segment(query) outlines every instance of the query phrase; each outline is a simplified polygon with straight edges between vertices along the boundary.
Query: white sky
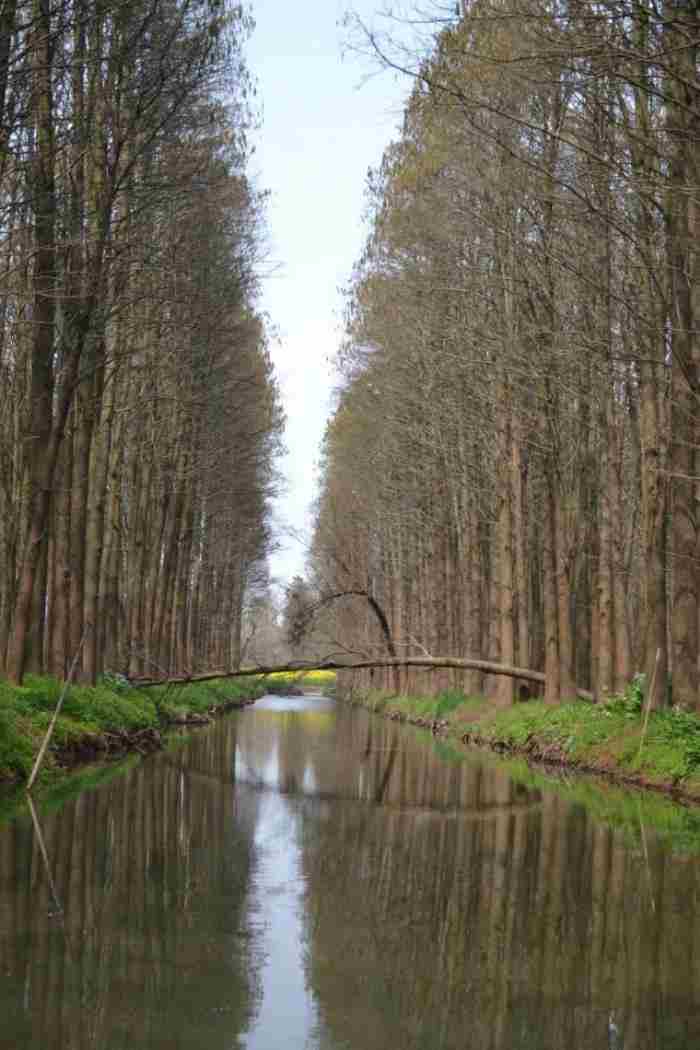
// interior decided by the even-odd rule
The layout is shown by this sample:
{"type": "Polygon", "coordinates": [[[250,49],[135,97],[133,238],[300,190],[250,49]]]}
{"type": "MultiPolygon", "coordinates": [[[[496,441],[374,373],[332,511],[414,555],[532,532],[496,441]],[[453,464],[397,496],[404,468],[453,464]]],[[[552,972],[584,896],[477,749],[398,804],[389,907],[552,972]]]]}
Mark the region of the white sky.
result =
{"type": "MultiPolygon", "coordinates": [[[[367,235],[362,220],[367,169],[379,163],[383,150],[396,133],[408,84],[385,73],[367,79],[368,63],[352,53],[342,57],[343,30],[339,23],[350,0],[298,0],[294,5],[277,0],[256,0],[253,6],[256,28],[247,50],[249,67],[257,82],[263,118],[252,166],[260,187],[272,191],[268,215],[273,262],[279,264],[278,272],[265,283],[262,305],[280,334],[279,345],[272,350],[288,421],[285,441],[289,451],[283,465],[289,490],[277,505],[277,519],[297,532],[310,534],[310,505],[315,493],[315,470],[332,394],[332,360],[340,340],[343,303],[339,290],[347,281],[367,235]]],[[[271,559],[271,574],[282,582],[304,569],[305,547],[281,534],[282,550],[271,559]]],[[[370,22],[380,0],[354,0],[352,7],[370,22]]]]}

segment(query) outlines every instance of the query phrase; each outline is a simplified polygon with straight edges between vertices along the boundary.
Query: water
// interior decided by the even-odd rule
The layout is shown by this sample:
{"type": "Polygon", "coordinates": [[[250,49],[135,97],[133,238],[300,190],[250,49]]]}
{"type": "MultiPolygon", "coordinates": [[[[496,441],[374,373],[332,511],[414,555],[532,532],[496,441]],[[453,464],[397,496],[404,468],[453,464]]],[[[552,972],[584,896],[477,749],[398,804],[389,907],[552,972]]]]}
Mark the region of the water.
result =
{"type": "Polygon", "coordinates": [[[513,780],[503,765],[476,755],[457,761],[429,737],[325,700],[269,698],[193,737],[180,749],[143,761],[123,776],[38,816],[46,856],[28,813],[0,826],[0,1048],[251,1050],[563,1050],[687,1050],[700,1046],[700,865],[687,834],[679,853],[643,822],[643,804],[631,800],[632,828],[614,830],[557,791],[513,780]]]}

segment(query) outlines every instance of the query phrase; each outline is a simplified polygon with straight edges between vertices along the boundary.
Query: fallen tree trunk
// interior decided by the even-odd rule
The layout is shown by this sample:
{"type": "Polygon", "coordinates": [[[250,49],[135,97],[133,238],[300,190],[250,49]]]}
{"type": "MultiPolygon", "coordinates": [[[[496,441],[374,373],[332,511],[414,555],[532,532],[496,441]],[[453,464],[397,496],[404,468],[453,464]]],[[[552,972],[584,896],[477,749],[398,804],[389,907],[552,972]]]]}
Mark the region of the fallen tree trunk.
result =
{"type": "MultiPolygon", "coordinates": [[[[261,666],[239,670],[222,670],[184,676],[157,679],[131,678],[132,685],[146,688],[152,686],[167,684],[185,684],[189,682],[203,682],[217,679],[256,676],[266,676],[278,673],[289,672],[302,674],[312,670],[354,670],[389,667],[455,668],[469,670],[479,670],[490,674],[510,677],[541,684],[545,683],[544,672],[478,659],[443,657],[405,657],[401,658],[378,658],[347,663],[332,660],[306,663],[295,663],[273,666],[261,666]]],[[[577,688],[577,694],[585,699],[593,700],[593,693],[577,688]]]]}

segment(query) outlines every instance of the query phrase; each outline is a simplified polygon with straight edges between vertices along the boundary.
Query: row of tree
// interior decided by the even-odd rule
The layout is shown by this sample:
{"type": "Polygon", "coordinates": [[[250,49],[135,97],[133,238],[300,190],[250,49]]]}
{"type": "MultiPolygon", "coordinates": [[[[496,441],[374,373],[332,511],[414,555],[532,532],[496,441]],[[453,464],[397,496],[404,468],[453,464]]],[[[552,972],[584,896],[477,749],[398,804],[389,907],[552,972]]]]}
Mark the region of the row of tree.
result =
{"type": "MultiPolygon", "coordinates": [[[[382,605],[399,654],[463,654],[546,671],[548,701],[570,696],[579,684],[603,696],[623,687],[635,671],[645,672],[655,705],[665,703],[671,682],[674,703],[698,708],[700,581],[698,566],[700,410],[700,11],[685,0],[517,0],[470,0],[456,12],[425,3],[418,23],[433,35],[420,53],[357,26],[375,56],[415,77],[400,135],[369,183],[371,233],[350,285],[338,407],[326,436],[312,563],[320,593],[365,592],[382,605]]],[[[386,652],[386,637],[369,602],[350,597],[335,608],[334,637],[355,652],[386,652]]],[[[437,680],[512,702],[516,682],[470,673],[437,680]]]]}
{"type": "Polygon", "coordinates": [[[243,597],[263,563],[270,542],[269,505],[282,421],[263,320],[256,310],[257,277],[263,245],[262,199],[246,178],[250,88],[242,50],[252,23],[240,5],[224,0],[4,0],[0,7],[0,650],[0,670],[19,682],[28,668],[65,675],[78,653],[78,674],[93,680],[104,668],[134,673],[218,666],[238,661],[243,597]]]}

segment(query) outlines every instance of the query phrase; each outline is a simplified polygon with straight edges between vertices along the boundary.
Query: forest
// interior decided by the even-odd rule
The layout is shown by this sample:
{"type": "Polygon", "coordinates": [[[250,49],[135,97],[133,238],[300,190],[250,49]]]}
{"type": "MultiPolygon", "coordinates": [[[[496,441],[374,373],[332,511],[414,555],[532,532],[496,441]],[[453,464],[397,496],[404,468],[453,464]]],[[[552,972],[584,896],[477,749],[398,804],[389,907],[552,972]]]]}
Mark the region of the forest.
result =
{"type": "MultiPolygon", "coordinates": [[[[532,0],[473,0],[459,6],[423,3],[408,45],[396,14],[384,34],[351,20],[357,44],[383,66],[413,78],[400,133],[368,180],[369,235],[349,285],[337,407],[326,431],[308,587],[315,595],[353,594],[324,607],[324,632],[349,655],[387,655],[387,635],[366,596],[383,609],[398,656],[461,654],[545,672],[545,699],[555,703],[585,689],[604,699],[642,675],[652,704],[698,711],[700,448],[700,11],[688,0],[574,0],[553,4],[532,0]]],[[[410,694],[453,687],[508,705],[519,695],[517,679],[448,669],[426,676],[412,668],[400,671],[399,689],[410,694]]],[[[353,681],[395,688],[393,672],[362,672],[353,681]]]]}
{"type": "MultiPolygon", "coordinates": [[[[230,0],[2,0],[0,18],[0,674],[18,684],[29,671],[96,682],[104,671],[151,678],[233,668],[272,649],[318,659],[319,648],[300,640],[315,610],[322,614],[323,654],[359,659],[458,657],[527,669],[544,678],[546,701],[617,694],[636,677],[657,707],[699,708],[700,270],[700,13],[688,0],[567,0],[472,0],[454,6],[427,0],[409,24],[398,8],[374,30],[350,14],[345,22],[350,45],[412,84],[400,130],[367,182],[368,237],[348,283],[336,406],[324,439],[308,576],[291,582],[283,617],[269,601],[267,556],[274,545],[271,508],[284,421],[259,294],[266,252],[265,197],[249,174],[256,91],[244,57],[253,15],[230,0]]],[[[357,672],[352,681],[416,693],[453,687],[508,705],[533,685],[480,668],[404,669],[357,672]]]]}
{"type": "Polygon", "coordinates": [[[256,303],[265,254],[264,195],[248,176],[249,132],[256,118],[252,86],[243,53],[253,22],[241,5],[225,0],[1,0],[0,16],[0,673],[16,684],[30,671],[94,682],[103,671],[153,675],[191,668],[235,665],[239,659],[244,594],[265,571],[283,416],[269,353],[267,324],[256,303]]]}
{"type": "Polygon", "coordinates": [[[0,0],[0,992],[0,1050],[387,1050],[689,1050],[700,1045],[700,87],[700,0],[305,0],[0,0]],[[392,142],[343,102],[338,37],[353,68],[406,86],[392,142]],[[317,463],[289,469],[295,412],[322,411],[317,350],[334,360],[336,385],[317,463]],[[315,473],[315,500],[288,585],[277,578],[286,469],[298,501],[315,473]],[[330,275],[346,259],[339,346],[322,318],[330,275]],[[303,337],[269,305],[270,277],[284,274],[303,337]],[[371,139],[363,220],[342,202],[371,139]],[[352,211],[355,240],[347,253],[342,222],[352,211]],[[273,138],[260,137],[264,115],[277,116],[273,138]],[[277,203],[291,186],[293,223],[277,203]]]}

